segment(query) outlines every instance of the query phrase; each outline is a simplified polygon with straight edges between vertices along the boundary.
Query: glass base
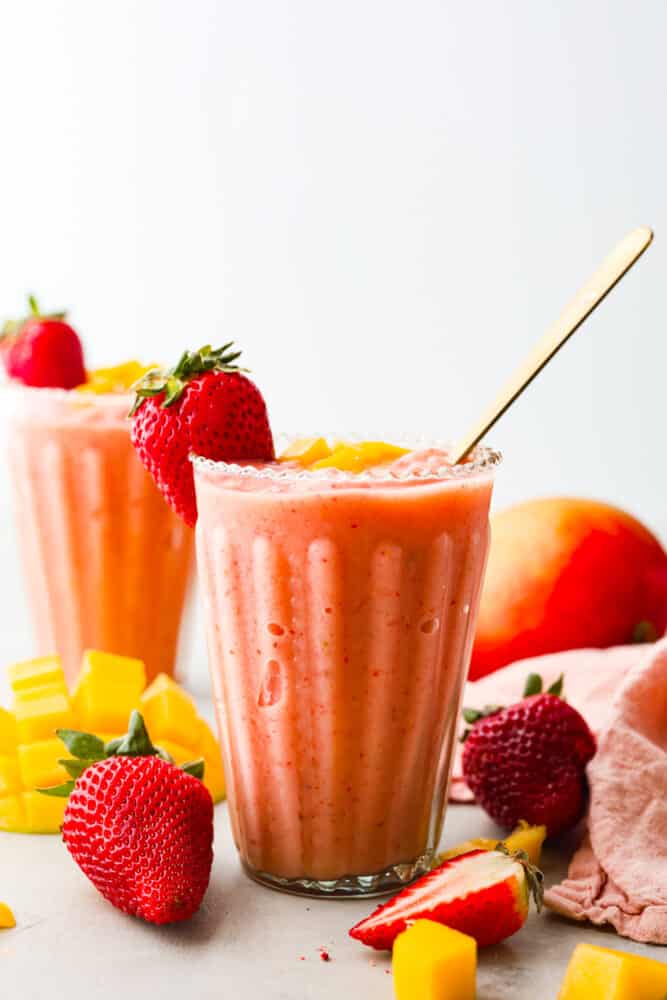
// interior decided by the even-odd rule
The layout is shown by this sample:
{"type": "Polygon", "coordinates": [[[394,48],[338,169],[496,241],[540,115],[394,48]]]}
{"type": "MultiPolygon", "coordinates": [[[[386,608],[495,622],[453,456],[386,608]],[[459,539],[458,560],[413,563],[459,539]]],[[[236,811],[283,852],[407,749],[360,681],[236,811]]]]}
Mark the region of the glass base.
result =
{"type": "Polygon", "coordinates": [[[269,888],[291,894],[314,898],[366,898],[384,895],[398,891],[433,867],[434,851],[427,851],[412,862],[392,866],[386,870],[367,875],[350,875],[331,880],[320,880],[307,877],[288,879],[257,870],[244,861],[241,862],[245,873],[256,882],[269,888]]]}

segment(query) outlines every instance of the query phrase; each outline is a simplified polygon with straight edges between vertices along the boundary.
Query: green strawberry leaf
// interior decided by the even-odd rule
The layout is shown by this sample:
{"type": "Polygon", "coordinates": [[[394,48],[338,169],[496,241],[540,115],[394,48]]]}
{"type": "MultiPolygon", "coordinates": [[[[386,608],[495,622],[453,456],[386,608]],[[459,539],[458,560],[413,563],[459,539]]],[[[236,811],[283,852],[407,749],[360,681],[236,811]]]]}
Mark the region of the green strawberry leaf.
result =
{"type": "Polygon", "coordinates": [[[98,762],[98,759],[77,759],[65,758],[58,761],[59,764],[66,770],[70,777],[76,780],[85,770],[93,764],[98,762]]]}
{"type": "Polygon", "coordinates": [[[560,697],[562,695],[564,683],[564,674],[561,674],[555,682],[548,688],[547,693],[560,697]]]}
{"type": "Polygon", "coordinates": [[[75,781],[73,780],[64,783],[60,785],[47,788],[40,788],[36,789],[39,793],[53,797],[57,797],[68,798],[75,785],[75,781]]]}
{"type": "Polygon", "coordinates": [[[198,759],[185,763],[181,766],[181,770],[190,775],[200,780],[203,780],[205,767],[205,763],[202,757],[198,759]]]}
{"type": "Polygon", "coordinates": [[[66,746],[72,756],[78,758],[88,760],[101,760],[106,756],[105,745],[103,741],[93,734],[67,729],[57,729],[56,734],[66,746]]]}
{"type": "Polygon", "coordinates": [[[543,689],[543,682],[541,676],[532,672],[527,677],[523,693],[523,699],[541,693],[543,689]]]}
{"type": "Polygon", "coordinates": [[[465,722],[472,725],[484,717],[484,712],[476,709],[463,708],[462,713],[465,722]]]}

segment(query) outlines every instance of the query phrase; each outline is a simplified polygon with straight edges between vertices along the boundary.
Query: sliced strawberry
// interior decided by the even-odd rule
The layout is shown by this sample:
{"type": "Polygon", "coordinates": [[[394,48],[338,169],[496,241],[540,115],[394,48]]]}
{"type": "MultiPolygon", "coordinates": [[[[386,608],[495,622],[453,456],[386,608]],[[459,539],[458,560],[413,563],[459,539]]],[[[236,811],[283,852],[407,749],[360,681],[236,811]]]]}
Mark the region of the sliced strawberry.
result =
{"type": "Polygon", "coordinates": [[[539,912],[542,902],[542,873],[529,863],[526,852],[509,853],[498,848],[492,851],[478,850],[450,859],[421,878],[375,910],[373,914],[353,927],[349,932],[352,937],[378,950],[390,950],[397,936],[416,920],[427,919],[438,922],[473,937],[480,947],[495,944],[513,934],[523,926],[528,915],[529,899],[532,894],[539,912]]]}

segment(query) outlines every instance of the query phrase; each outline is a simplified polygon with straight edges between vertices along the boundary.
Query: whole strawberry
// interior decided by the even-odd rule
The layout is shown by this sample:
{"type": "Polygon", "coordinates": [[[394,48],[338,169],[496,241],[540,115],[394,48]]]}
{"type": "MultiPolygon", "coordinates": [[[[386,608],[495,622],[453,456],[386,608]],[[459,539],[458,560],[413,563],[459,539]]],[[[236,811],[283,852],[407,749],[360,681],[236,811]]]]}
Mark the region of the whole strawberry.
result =
{"type": "Polygon", "coordinates": [[[85,382],[86,378],[81,341],[75,331],[65,320],[66,313],[42,314],[34,296],[29,296],[30,315],[24,320],[7,322],[3,329],[0,351],[7,375],[28,386],[71,389],[85,382]]]}
{"type": "Polygon", "coordinates": [[[464,776],[477,801],[498,824],[509,829],[522,820],[534,825],[545,825],[550,836],[575,825],[585,810],[587,796],[586,765],[596,751],[595,739],[583,717],[560,697],[562,678],[547,693],[542,693],[542,680],[536,675],[529,675],[523,700],[507,708],[488,706],[484,711],[464,710],[464,717],[471,727],[466,733],[462,764],[464,776]]]}
{"type": "Polygon", "coordinates": [[[537,909],[541,910],[543,895],[543,875],[529,860],[524,851],[511,854],[499,843],[494,850],[475,850],[448,860],[414,882],[353,927],[349,932],[350,936],[377,950],[390,950],[398,935],[416,920],[426,919],[438,922],[473,937],[480,947],[496,944],[513,934],[522,927],[528,916],[530,897],[534,899],[537,909]]]}
{"type": "Polygon", "coordinates": [[[216,350],[206,346],[195,352],[185,352],[176,366],[168,371],[154,371],[147,374],[136,387],[137,397],[131,413],[133,417],[132,440],[141,461],[150,473],[167,502],[192,527],[197,518],[193,471],[189,458],[191,452],[212,460],[233,462],[248,460],[269,461],[275,458],[273,440],[265,403],[259,390],[234,363],[240,355],[231,342],[216,350]]]}
{"type": "Polygon", "coordinates": [[[213,802],[201,779],[204,764],[200,761],[178,768],[160,750],[152,746],[139,712],[133,712],[127,737],[105,744],[95,736],[62,729],[57,732],[74,757],[60,762],[76,780],[54,789],[41,789],[48,795],[69,795],[62,830],[65,844],[77,864],[106,899],[123,911],[158,925],[187,919],[198,910],[209,883],[213,854],[213,802]]]}

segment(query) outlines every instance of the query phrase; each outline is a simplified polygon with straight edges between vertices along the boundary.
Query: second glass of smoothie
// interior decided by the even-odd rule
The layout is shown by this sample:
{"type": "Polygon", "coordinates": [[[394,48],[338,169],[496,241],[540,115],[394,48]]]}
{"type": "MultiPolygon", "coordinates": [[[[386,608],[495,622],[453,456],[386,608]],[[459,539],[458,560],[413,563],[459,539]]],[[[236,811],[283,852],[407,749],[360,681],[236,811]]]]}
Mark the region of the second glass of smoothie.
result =
{"type": "Polygon", "coordinates": [[[488,516],[497,452],[478,448],[468,464],[451,467],[443,448],[400,442],[411,451],[402,458],[365,472],[307,471],[277,463],[239,466],[193,458],[198,508],[197,559],[207,622],[210,665],[224,758],[233,833],[245,869],[255,880],[290,891],[321,895],[356,895],[382,892],[401,885],[431,866],[441,833],[463,684],[466,677],[488,545],[488,516]]]}
{"type": "Polygon", "coordinates": [[[11,385],[2,388],[8,406],[9,456],[21,553],[36,632],[38,654],[59,653],[67,678],[71,683],[79,671],[83,649],[95,648],[143,659],[149,677],[174,671],[182,613],[193,570],[194,534],[165,504],[147,471],[141,466],[131,442],[128,415],[133,396],[126,393],[99,394],[11,385]]]}

